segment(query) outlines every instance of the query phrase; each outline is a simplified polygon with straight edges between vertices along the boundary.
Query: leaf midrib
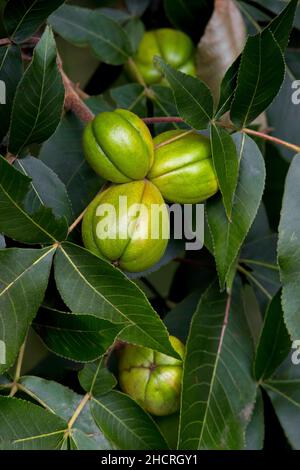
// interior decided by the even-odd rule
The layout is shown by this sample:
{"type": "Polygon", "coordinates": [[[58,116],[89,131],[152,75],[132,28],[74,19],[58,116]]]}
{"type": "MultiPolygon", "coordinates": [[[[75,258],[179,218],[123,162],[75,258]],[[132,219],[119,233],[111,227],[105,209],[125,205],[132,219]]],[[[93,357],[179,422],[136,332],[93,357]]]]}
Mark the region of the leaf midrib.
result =
{"type": "MultiPolygon", "coordinates": [[[[213,389],[217,373],[217,370],[221,355],[223,342],[224,342],[225,334],[222,334],[223,327],[222,326],[220,333],[220,339],[219,341],[217,353],[216,352],[214,367],[211,379],[211,381],[207,399],[205,413],[203,419],[203,421],[201,427],[201,431],[197,447],[197,450],[199,450],[201,445],[202,440],[205,427],[207,419],[207,415],[210,408],[210,403],[213,393],[213,389]]],[[[224,318],[225,318],[226,313],[225,311],[224,318]]],[[[226,332],[226,327],[225,330],[226,332]]]]}
{"type": "Polygon", "coordinates": [[[0,187],[3,192],[9,200],[22,214],[24,216],[43,233],[47,235],[52,241],[57,242],[56,239],[41,226],[37,224],[33,218],[23,210],[21,206],[14,200],[13,200],[9,194],[5,189],[1,183],[0,186],[0,187]]]}
{"type": "MultiPolygon", "coordinates": [[[[22,145],[19,149],[17,153],[22,149],[20,148],[24,148],[34,133],[35,130],[41,113],[41,107],[43,99],[45,86],[46,68],[47,62],[46,57],[47,59],[48,49],[49,36],[49,32],[48,30],[48,35],[46,39],[46,43],[44,53],[43,63],[42,78],[41,88],[40,90],[38,108],[36,114],[34,123],[26,139],[22,145]]],[[[35,60],[34,58],[31,64],[26,71],[23,78],[25,78],[35,66],[35,60]]],[[[22,82],[21,80],[20,85],[22,82]]]]}
{"type": "MultiPolygon", "coordinates": [[[[122,55],[127,58],[130,56],[124,51],[118,47],[113,43],[107,39],[105,37],[95,33],[92,31],[84,27],[79,25],[78,23],[70,21],[63,17],[59,17],[60,21],[64,22],[70,25],[88,33],[88,35],[93,36],[96,38],[101,40],[107,44],[108,44],[122,55]]],[[[105,15],[100,15],[103,16],[105,15]]],[[[88,42],[88,37],[87,40],[88,42]]]]}
{"type": "MultiPolygon", "coordinates": [[[[136,323],[135,323],[124,314],[118,307],[113,304],[105,297],[87,280],[68,254],[63,248],[64,247],[60,246],[61,251],[62,251],[67,259],[73,267],[74,269],[89,287],[99,296],[115,310],[124,318],[125,318],[126,322],[123,329],[119,334],[119,337],[125,329],[131,326],[133,326],[137,328],[142,331],[144,335],[148,336],[151,340],[152,341],[156,341],[154,337],[149,335],[147,331],[141,329],[141,327],[136,323]]],[[[159,348],[158,351],[160,350],[159,348]]]]}
{"type": "MultiPolygon", "coordinates": [[[[176,82],[176,83],[180,85],[186,93],[190,96],[197,106],[198,107],[199,107],[208,119],[210,121],[212,117],[210,116],[209,115],[203,107],[183,84],[177,79],[176,74],[173,74],[171,67],[167,65],[168,66],[164,65],[169,71],[169,72],[172,77],[176,82]]],[[[205,83],[201,83],[206,89],[210,92],[208,88],[203,84],[205,83]]]]}
{"type": "Polygon", "coordinates": [[[29,13],[34,7],[38,1],[39,0],[34,0],[30,7],[26,10],[24,14],[21,18],[15,29],[12,34],[12,37],[14,37],[16,33],[17,33],[20,26],[28,15],[29,13]]]}
{"type": "Polygon", "coordinates": [[[56,250],[56,247],[52,247],[47,251],[34,262],[23,271],[11,282],[0,292],[0,298],[5,293],[20,279],[36,265],[40,262],[52,252],[50,251],[56,250]]]}
{"type": "MultiPolygon", "coordinates": [[[[92,401],[96,402],[99,405],[107,412],[111,415],[120,423],[122,427],[129,430],[129,432],[133,434],[140,442],[144,443],[146,449],[147,447],[148,449],[148,443],[142,439],[141,440],[141,436],[138,435],[128,426],[115,414],[108,408],[102,403],[94,397],[92,397],[92,401]]],[[[155,426],[156,426],[159,433],[163,440],[164,440],[162,435],[161,435],[159,430],[155,422],[150,418],[155,426]]],[[[118,394],[120,393],[116,392],[114,393],[118,394]]]]}

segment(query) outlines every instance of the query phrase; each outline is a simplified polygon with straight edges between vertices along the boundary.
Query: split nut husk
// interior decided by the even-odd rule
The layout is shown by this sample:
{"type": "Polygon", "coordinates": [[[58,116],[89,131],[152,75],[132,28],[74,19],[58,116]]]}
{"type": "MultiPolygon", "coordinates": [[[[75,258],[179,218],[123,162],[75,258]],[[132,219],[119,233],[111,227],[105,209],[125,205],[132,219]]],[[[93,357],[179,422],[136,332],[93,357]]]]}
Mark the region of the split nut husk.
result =
{"type": "Polygon", "coordinates": [[[139,272],[149,269],[161,259],[167,247],[169,235],[169,215],[168,210],[158,189],[148,179],[112,186],[96,196],[88,208],[83,219],[82,228],[83,241],[86,248],[102,258],[112,262],[127,272],[139,272]]]}
{"type": "Polygon", "coordinates": [[[182,359],[176,359],[150,349],[134,345],[128,344],[120,351],[119,366],[119,382],[123,391],[129,395],[141,405],[145,410],[154,415],[161,416],[169,415],[178,411],[180,405],[180,401],[182,377],[182,370],[185,348],[181,341],[174,336],[170,336],[170,341],[174,349],[182,359]]]}

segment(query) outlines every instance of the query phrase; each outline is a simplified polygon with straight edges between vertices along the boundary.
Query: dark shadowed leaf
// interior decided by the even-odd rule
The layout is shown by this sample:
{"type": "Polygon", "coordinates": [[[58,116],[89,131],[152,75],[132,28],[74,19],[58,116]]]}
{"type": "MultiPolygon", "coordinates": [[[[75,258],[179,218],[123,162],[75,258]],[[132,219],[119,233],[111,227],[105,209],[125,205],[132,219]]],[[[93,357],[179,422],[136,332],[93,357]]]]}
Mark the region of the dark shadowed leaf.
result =
{"type": "Polygon", "coordinates": [[[108,439],[118,448],[129,450],[156,450],[167,449],[167,445],[157,426],[150,416],[134,401],[128,396],[116,391],[113,391],[101,397],[92,399],[92,413],[97,425],[108,439]]]}
{"type": "Polygon", "coordinates": [[[98,58],[106,62],[115,65],[122,64],[126,62],[131,54],[131,45],[128,37],[126,33],[119,24],[107,16],[103,15],[100,11],[91,10],[71,5],[64,5],[48,18],[48,20],[54,30],[66,40],[76,45],[81,46],[89,45],[98,58]]]}
{"type": "Polygon", "coordinates": [[[231,119],[238,128],[244,127],[250,123],[268,108],[278,93],[284,79],[285,67],[284,59],[280,48],[273,35],[269,30],[265,31],[253,37],[249,37],[243,52],[239,71],[237,87],[231,108],[231,119]]]}
{"type": "Polygon", "coordinates": [[[202,293],[209,286],[204,284],[202,289],[199,289],[193,292],[189,295],[182,301],[173,308],[164,318],[164,322],[166,325],[170,334],[177,337],[185,343],[186,342],[190,326],[190,323],[197,306],[202,293]]]}
{"type": "MultiPolygon", "coordinates": [[[[272,12],[276,14],[282,13],[282,9],[285,4],[290,2],[283,0],[256,0],[256,4],[257,3],[263,6],[272,12]]],[[[299,29],[300,27],[300,6],[299,4],[296,10],[295,25],[299,29]]]]}
{"type": "Polygon", "coordinates": [[[220,90],[220,97],[219,102],[216,113],[216,117],[217,119],[230,110],[237,84],[238,75],[241,59],[240,55],[233,63],[229,68],[225,74],[221,83],[220,90]]]}
{"type": "Polygon", "coordinates": [[[145,94],[144,87],[138,84],[127,84],[110,90],[110,94],[116,104],[117,108],[124,108],[136,114],[140,117],[144,117],[147,116],[146,98],[145,94]]]}
{"type": "Polygon", "coordinates": [[[59,246],[55,266],[55,274],[57,286],[65,303],[73,312],[89,314],[122,325],[123,329],[118,337],[122,340],[148,347],[172,356],[175,354],[169,342],[167,330],[140,289],[132,282],[126,278],[124,274],[109,263],[102,260],[81,247],[67,243],[59,246]]]}
{"type": "Polygon", "coordinates": [[[54,172],[41,161],[36,158],[30,156],[14,161],[14,166],[25,175],[31,178],[30,189],[23,202],[24,207],[28,212],[32,214],[39,210],[42,207],[47,207],[52,209],[53,213],[56,217],[64,217],[71,223],[73,216],[69,198],[65,186],[54,172]]]}
{"type": "Polygon", "coordinates": [[[213,3],[209,0],[189,0],[188,2],[180,0],[164,0],[164,4],[167,15],[176,28],[184,31],[198,41],[213,11],[213,3]]]}
{"type": "Polygon", "coordinates": [[[220,292],[216,281],[202,296],[192,321],[186,348],[186,355],[184,365],[182,398],[178,445],[180,449],[197,450],[197,449],[236,450],[244,448],[245,430],[249,422],[254,404],[256,392],[256,385],[251,375],[253,347],[246,321],[237,293],[231,306],[227,323],[227,314],[229,306],[229,301],[227,295],[220,292]]]}
{"type": "Polygon", "coordinates": [[[52,31],[47,27],[41,39],[35,49],[33,58],[31,63],[26,70],[19,84],[16,92],[13,106],[9,140],[9,149],[11,153],[17,154],[26,146],[32,143],[40,143],[46,140],[53,134],[59,123],[62,114],[64,99],[64,88],[61,76],[56,63],[56,46],[52,31]]]}
{"type": "Polygon", "coordinates": [[[159,57],[155,57],[154,61],[156,66],[162,71],[169,83],[174,93],[177,107],[180,115],[190,126],[200,130],[205,129],[212,118],[213,114],[213,99],[209,89],[200,79],[189,76],[176,70],[165,62],[159,57]]]}
{"type": "Polygon", "coordinates": [[[231,219],[233,201],[238,179],[239,162],[235,143],[230,135],[227,131],[216,125],[212,124],[210,128],[212,155],[214,166],[217,176],[219,187],[221,191],[225,210],[228,218],[231,219]]]}
{"type": "Polygon", "coordinates": [[[93,361],[102,356],[111,345],[118,334],[121,328],[108,322],[89,315],[71,315],[73,314],[58,311],[49,307],[44,306],[40,309],[39,314],[34,323],[34,328],[48,348],[57,355],[76,361],[85,362],[93,361]]]}
{"type": "Polygon", "coordinates": [[[273,33],[275,39],[283,52],[284,52],[287,46],[289,41],[289,37],[292,29],[295,15],[298,3],[298,0],[292,0],[286,3],[288,3],[285,9],[269,24],[267,28],[273,33]]]}
{"type": "Polygon", "coordinates": [[[300,246],[299,242],[300,234],[300,219],[295,215],[298,214],[300,201],[300,188],[299,184],[300,172],[300,160],[299,155],[294,157],[289,169],[286,181],[279,231],[278,254],[278,259],[280,270],[280,274],[283,287],[282,299],[285,321],[292,338],[296,340],[300,338],[300,299],[298,286],[299,284],[300,260],[300,246]]]}
{"type": "Polygon", "coordinates": [[[85,209],[103,185],[103,180],[95,173],[84,159],[82,147],[82,134],[84,126],[77,117],[71,114],[67,114],[61,122],[55,134],[43,145],[39,156],[42,161],[55,172],[64,184],[72,203],[73,211],[76,217],[85,209]]]}
{"type": "Polygon", "coordinates": [[[126,24],[124,28],[129,38],[131,45],[132,54],[135,54],[138,49],[140,43],[145,31],[145,28],[143,23],[140,19],[136,18],[134,18],[129,20],[126,24]]]}
{"type": "MultiPolygon", "coordinates": [[[[284,83],[278,95],[268,110],[268,123],[274,130],[272,134],[286,141],[300,146],[300,136],[298,124],[300,117],[299,85],[297,81],[299,79],[300,69],[300,55],[299,51],[288,51],[286,55],[287,64],[289,68],[287,71],[284,83]]],[[[289,162],[293,156],[294,151],[284,147],[280,147],[280,151],[289,162]]]]}
{"type": "Polygon", "coordinates": [[[246,450],[261,450],[263,449],[265,433],[264,412],[264,407],[262,395],[261,391],[258,387],[256,400],[253,412],[252,413],[251,420],[247,428],[245,437],[246,441],[246,450]]]}
{"type": "Polygon", "coordinates": [[[279,270],[277,262],[277,234],[271,232],[268,220],[268,216],[265,208],[262,204],[251,228],[241,251],[239,262],[243,265],[244,269],[243,273],[247,276],[247,278],[254,290],[262,312],[265,312],[270,301],[280,288],[279,270]]]}
{"type": "Polygon", "coordinates": [[[67,423],[62,419],[41,407],[20,399],[5,397],[0,397],[0,447],[2,442],[4,443],[3,449],[26,450],[53,450],[61,448],[64,438],[64,432],[67,428],[67,423]]]}
{"type": "Polygon", "coordinates": [[[19,43],[33,35],[42,23],[46,20],[48,16],[64,2],[64,0],[53,0],[49,1],[41,0],[9,0],[4,12],[4,25],[8,34],[13,40],[15,42],[19,43]]]}
{"type": "Polygon", "coordinates": [[[0,102],[0,120],[1,124],[0,133],[0,142],[4,138],[9,128],[11,111],[13,100],[17,86],[21,78],[23,69],[22,68],[21,52],[18,46],[12,45],[0,47],[0,82],[5,84],[5,98],[3,101],[3,94],[1,89],[0,102]]]}
{"type": "Polygon", "coordinates": [[[271,228],[276,232],[278,232],[278,227],[280,219],[280,215],[284,191],[285,182],[290,163],[283,157],[281,150],[277,146],[267,144],[265,153],[266,173],[267,176],[266,181],[266,186],[264,194],[264,203],[268,216],[271,228]]]}
{"type": "Polygon", "coordinates": [[[0,156],[0,231],[14,239],[26,243],[47,243],[65,239],[68,227],[67,220],[64,218],[56,219],[51,209],[41,206],[39,210],[33,214],[27,213],[23,206],[23,201],[30,189],[31,180],[23,174],[10,165],[4,158],[0,156]]]}
{"type": "MultiPolygon", "coordinates": [[[[151,100],[153,104],[153,108],[154,116],[177,116],[178,112],[175,101],[174,95],[170,87],[159,85],[153,85],[151,88],[152,93],[151,100]]],[[[187,125],[184,123],[160,123],[154,125],[155,133],[156,135],[163,132],[168,130],[172,130],[182,128],[187,128],[187,125]]]]}
{"type": "Polygon", "coordinates": [[[83,369],[79,372],[78,377],[81,385],[85,391],[91,393],[93,396],[98,397],[109,392],[116,386],[117,382],[115,377],[106,367],[104,359],[103,358],[95,362],[85,365],[83,369]]]}
{"type": "Polygon", "coordinates": [[[296,379],[289,380],[271,379],[263,384],[264,387],[270,397],[275,410],[282,427],[293,449],[300,450],[300,436],[299,432],[300,414],[300,380],[296,379]]]}
{"type": "Polygon", "coordinates": [[[257,348],[254,366],[254,372],[255,376],[258,381],[268,379],[287,356],[291,348],[291,341],[286,328],[284,321],[281,303],[281,291],[276,295],[273,299],[269,306],[264,319],[264,323],[259,343],[257,348]]]}
{"type": "Polygon", "coordinates": [[[262,317],[258,302],[253,289],[249,284],[245,284],[242,289],[242,299],[243,307],[247,321],[248,327],[252,338],[254,349],[256,349],[259,341],[263,323],[262,317]]]}
{"type": "Polygon", "coordinates": [[[116,8],[104,7],[103,7],[96,9],[104,15],[123,25],[124,24],[131,19],[131,15],[127,11],[123,10],[120,10],[116,8]]]}
{"type": "Polygon", "coordinates": [[[12,365],[24,340],[31,322],[35,315],[43,299],[47,285],[54,252],[54,247],[42,249],[24,249],[16,248],[0,250],[0,310],[1,314],[0,333],[0,338],[6,345],[6,363],[0,365],[0,372],[9,369],[12,365]]]}
{"type": "Polygon", "coordinates": [[[131,15],[136,16],[141,16],[145,11],[148,7],[150,3],[150,0],[125,0],[125,5],[126,3],[127,8],[131,14],[131,15]]]}
{"type": "Polygon", "coordinates": [[[232,213],[232,222],[229,222],[226,216],[221,197],[216,197],[209,200],[207,204],[207,209],[208,221],[214,245],[214,251],[220,282],[221,288],[224,288],[229,273],[237,257],[241,247],[254,220],[261,202],[265,180],[265,170],[263,158],[259,149],[252,139],[245,135],[239,134],[235,134],[233,138],[237,147],[238,158],[240,163],[240,170],[238,183],[234,198],[232,213]]]}

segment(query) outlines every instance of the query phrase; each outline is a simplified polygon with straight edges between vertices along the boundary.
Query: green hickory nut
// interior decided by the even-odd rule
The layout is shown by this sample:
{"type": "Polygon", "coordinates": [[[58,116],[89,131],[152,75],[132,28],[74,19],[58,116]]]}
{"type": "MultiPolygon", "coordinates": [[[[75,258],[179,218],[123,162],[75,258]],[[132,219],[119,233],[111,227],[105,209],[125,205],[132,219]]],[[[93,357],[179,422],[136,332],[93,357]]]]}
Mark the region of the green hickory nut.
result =
{"type": "Polygon", "coordinates": [[[156,147],[154,158],[154,162],[147,177],[151,182],[157,186],[166,201],[174,203],[187,204],[193,204],[202,202],[215,194],[218,190],[218,184],[212,160],[210,140],[204,136],[194,132],[184,135],[184,131],[176,130],[172,131],[168,131],[157,136],[154,141],[156,147]]]}
{"type": "Polygon", "coordinates": [[[142,180],[118,185],[113,185],[95,197],[84,215],[82,226],[82,234],[85,247],[98,256],[113,263],[125,271],[130,272],[140,272],[148,269],[158,262],[164,254],[168,243],[169,229],[169,216],[167,208],[159,191],[149,180],[142,180]],[[156,217],[152,209],[154,205],[160,212],[160,216],[156,217]]]}
{"type": "Polygon", "coordinates": [[[180,340],[173,336],[170,336],[170,341],[175,351],[178,353],[182,360],[173,358],[150,349],[134,345],[128,344],[120,351],[119,362],[119,382],[123,391],[129,395],[142,406],[145,410],[154,415],[159,416],[164,416],[169,415],[178,411],[180,405],[180,401],[182,377],[182,368],[185,351],[185,347],[180,340]]]}
{"type": "Polygon", "coordinates": [[[148,128],[142,120],[136,114],[124,109],[117,109],[112,112],[103,112],[99,114],[86,126],[83,136],[83,148],[86,160],[94,170],[98,174],[106,180],[116,183],[125,183],[134,180],[139,180],[144,178],[148,172],[153,162],[153,158],[154,150],[152,137],[148,128]]]}
{"type": "MultiPolygon", "coordinates": [[[[169,64],[178,70],[189,75],[196,76],[196,67],[195,48],[191,39],[184,33],[180,31],[168,28],[155,30],[146,32],[141,41],[137,52],[133,59],[137,67],[139,72],[147,85],[167,83],[163,77],[163,74],[154,66],[153,61],[154,56],[160,56],[169,64]]],[[[133,79],[136,79],[134,72],[127,68],[133,79]]]]}

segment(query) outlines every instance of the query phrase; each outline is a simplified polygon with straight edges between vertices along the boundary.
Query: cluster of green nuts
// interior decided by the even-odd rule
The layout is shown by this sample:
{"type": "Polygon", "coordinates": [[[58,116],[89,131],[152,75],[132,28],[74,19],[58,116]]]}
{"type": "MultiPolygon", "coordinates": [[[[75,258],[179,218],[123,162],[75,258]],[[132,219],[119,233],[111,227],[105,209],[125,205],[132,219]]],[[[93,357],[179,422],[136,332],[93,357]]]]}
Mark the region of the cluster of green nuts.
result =
{"type": "Polygon", "coordinates": [[[217,192],[218,186],[211,156],[210,140],[194,131],[189,133],[180,130],[165,132],[153,139],[147,126],[138,116],[125,109],[117,109],[112,112],[103,112],[96,116],[85,128],[83,142],[85,158],[96,173],[114,184],[100,194],[92,201],[85,214],[82,226],[83,241],[86,248],[102,258],[111,262],[128,272],[141,272],[156,264],[164,254],[168,243],[169,231],[169,220],[167,207],[164,201],[181,204],[202,202],[217,192]],[[108,219],[104,209],[109,205],[115,208],[115,219],[108,219]],[[132,214],[129,209],[137,205],[143,205],[144,210],[132,214]],[[161,208],[159,217],[155,217],[152,209],[155,205],[161,208]],[[122,195],[127,197],[126,207],[120,203],[122,195]],[[105,226],[105,236],[100,228],[105,226]]]}
{"type": "MultiPolygon", "coordinates": [[[[169,229],[169,215],[165,202],[182,204],[187,203],[191,204],[201,202],[215,194],[219,190],[211,156],[210,140],[198,133],[176,130],[162,133],[153,139],[147,125],[137,116],[126,109],[117,109],[112,112],[103,112],[96,116],[85,128],[83,139],[84,154],[87,161],[97,174],[112,184],[96,196],[89,206],[83,218],[82,229],[84,246],[98,256],[114,264],[127,272],[141,272],[156,264],[164,254],[168,243],[169,229]],[[107,218],[106,207],[114,207],[114,218],[107,218]],[[156,205],[160,208],[159,217],[155,219],[151,208],[156,205]],[[132,214],[129,209],[135,206],[144,206],[132,214]],[[122,197],[126,197],[126,205],[122,203],[122,197]],[[153,238],[153,225],[156,230],[153,238]]],[[[182,366],[185,348],[179,339],[170,335],[170,341],[179,358],[173,358],[144,347],[127,344],[119,351],[119,382],[121,389],[139,403],[145,410],[154,415],[161,416],[172,414],[179,410],[182,376],[182,366]]],[[[153,66],[153,56],[158,55],[175,68],[191,75],[196,75],[194,43],[183,32],[167,29],[162,29],[145,33],[134,60],[137,70],[147,85],[158,83],[164,84],[164,76],[153,66]]]]}

